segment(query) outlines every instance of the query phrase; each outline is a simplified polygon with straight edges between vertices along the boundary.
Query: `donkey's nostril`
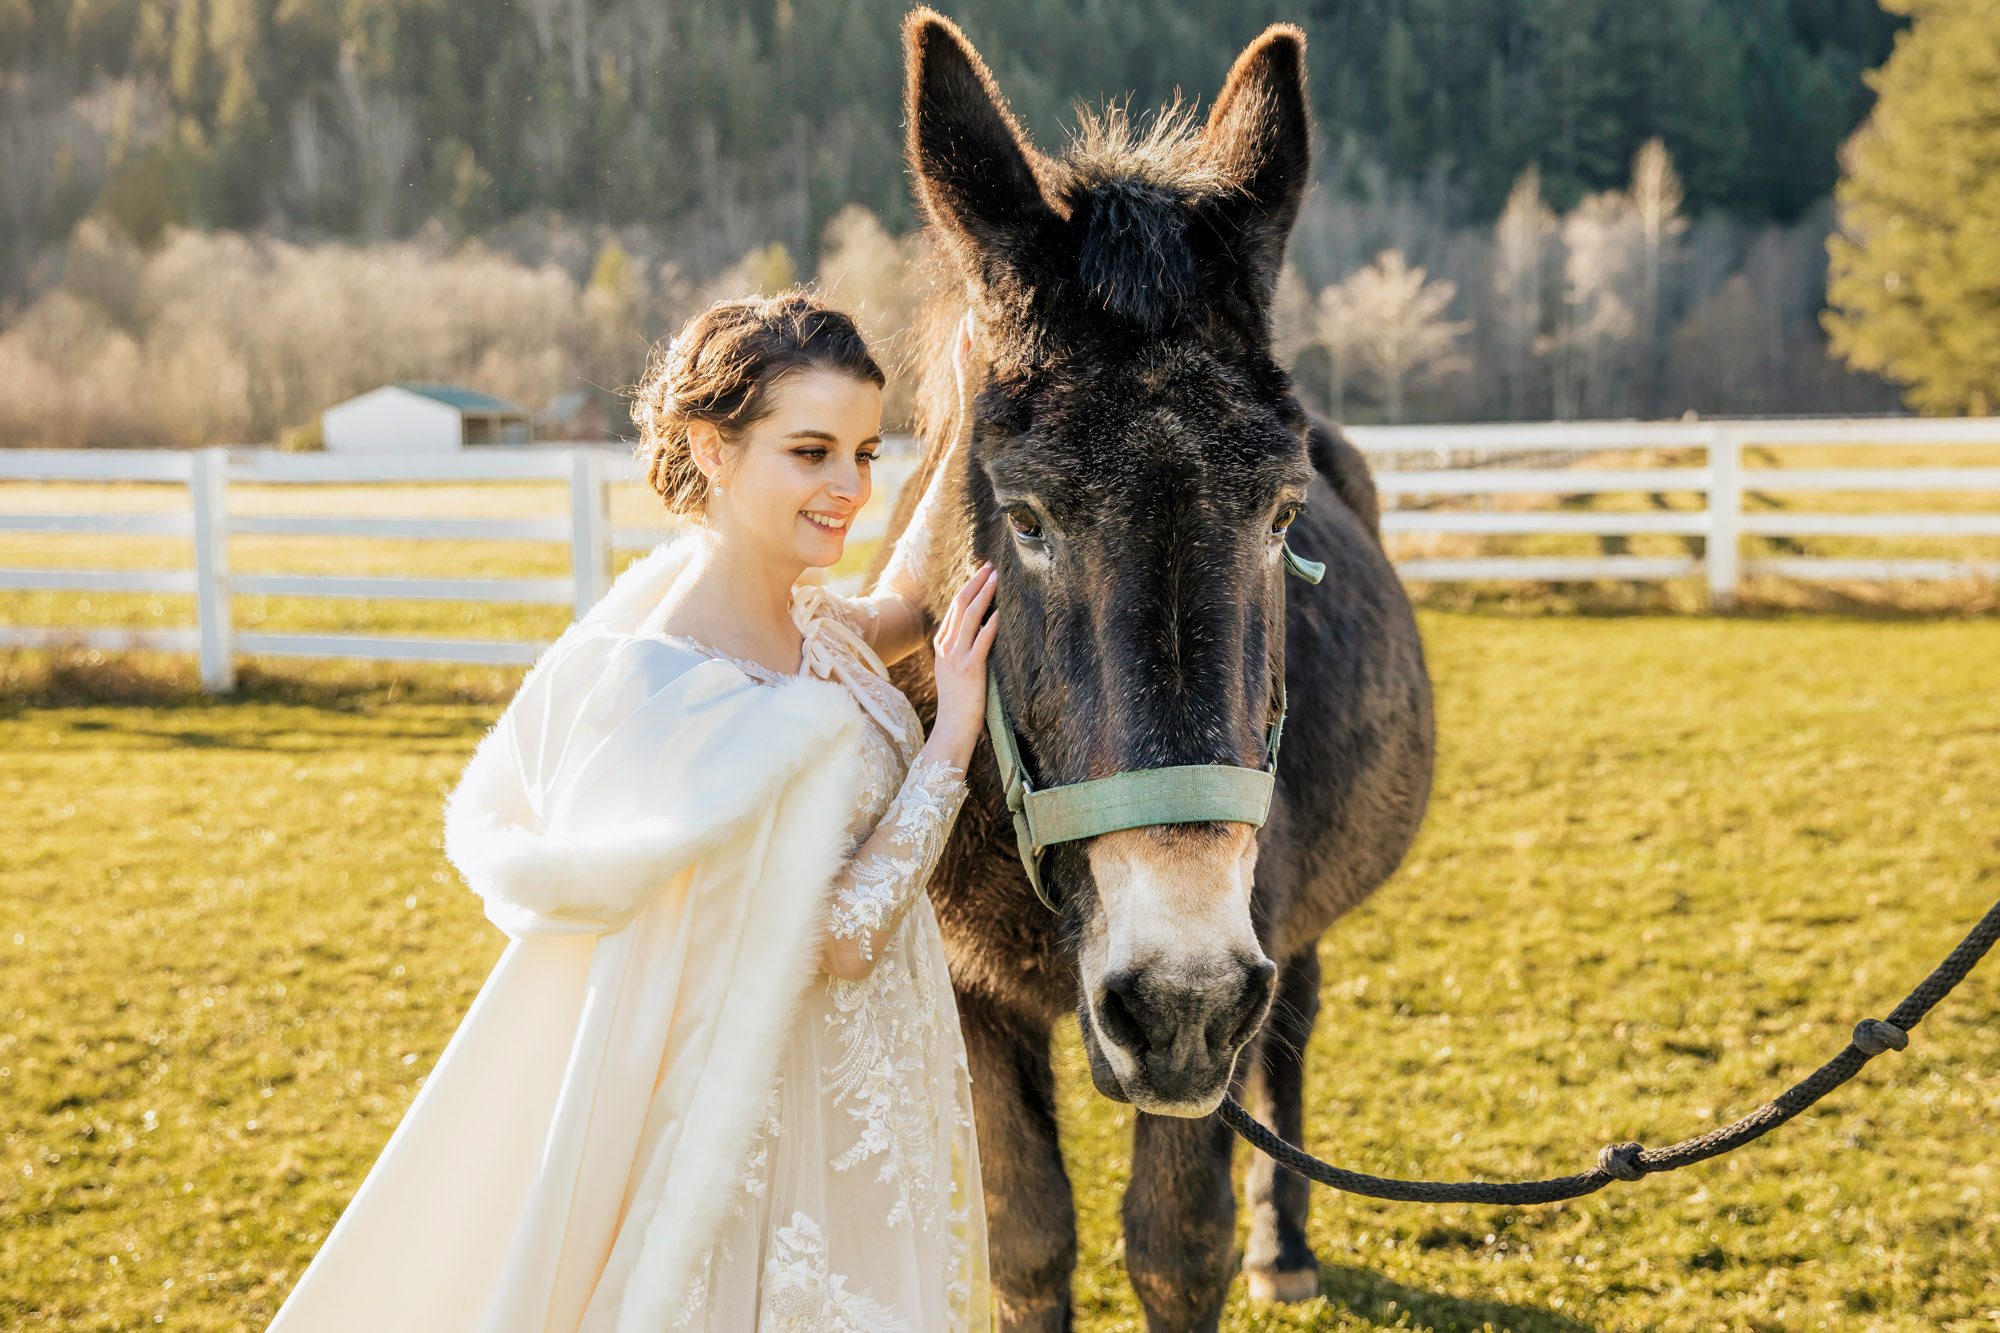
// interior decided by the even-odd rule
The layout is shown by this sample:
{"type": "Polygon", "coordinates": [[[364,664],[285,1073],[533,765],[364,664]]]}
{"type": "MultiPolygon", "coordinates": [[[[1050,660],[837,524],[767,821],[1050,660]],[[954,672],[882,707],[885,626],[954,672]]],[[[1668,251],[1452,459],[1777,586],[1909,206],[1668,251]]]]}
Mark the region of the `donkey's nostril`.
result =
{"type": "Polygon", "coordinates": [[[1098,1001],[1096,1018],[1101,1034],[1121,1049],[1135,1056],[1144,1054],[1147,1048],[1145,1031],[1133,1009],[1133,993],[1137,985],[1137,973],[1128,971],[1116,973],[1107,978],[1098,1001]]]}
{"type": "MultiPolygon", "coordinates": [[[[1225,1042],[1217,1044],[1220,1049],[1232,1050],[1244,1044],[1253,1036],[1265,1017],[1276,967],[1269,959],[1261,959],[1255,963],[1246,965],[1240,993],[1236,1020],[1225,1042]]],[[[1211,1028],[1211,1037],[1218,1035],[1211,1028]]]]}

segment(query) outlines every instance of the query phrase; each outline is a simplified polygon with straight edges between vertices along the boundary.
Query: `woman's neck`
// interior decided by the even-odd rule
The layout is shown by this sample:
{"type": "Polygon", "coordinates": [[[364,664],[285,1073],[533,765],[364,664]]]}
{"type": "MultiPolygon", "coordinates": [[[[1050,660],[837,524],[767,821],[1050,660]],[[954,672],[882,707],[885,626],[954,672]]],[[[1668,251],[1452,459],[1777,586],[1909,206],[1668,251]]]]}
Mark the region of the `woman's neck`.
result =
{"type": "Polygon", "coordinates": [[[663,633],[685,635],[785,674],[796,673],[803,640],[790,615],[791,589],[806,567],[777,559],[714,528],[701,527],[696,552],[687,569],[668,594],[658,622],[663,633]]]}

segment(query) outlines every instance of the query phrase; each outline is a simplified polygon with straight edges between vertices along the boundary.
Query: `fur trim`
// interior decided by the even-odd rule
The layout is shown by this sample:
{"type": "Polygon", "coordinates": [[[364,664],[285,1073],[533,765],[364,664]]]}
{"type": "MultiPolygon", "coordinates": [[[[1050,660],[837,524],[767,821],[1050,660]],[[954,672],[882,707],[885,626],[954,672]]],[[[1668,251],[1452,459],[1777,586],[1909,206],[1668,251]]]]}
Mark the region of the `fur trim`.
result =
{"type": "MultiPolygon", "coordinates": [[[[481,741],[445,806],[445,852],[497,922],[507,923],[521,913],[550,917],[583,928],[612,929],[630,919],[646,896],[686,865],[734,835],[740,822],[778,798],[793,778],[829,750],[850,748],[858,736],[860,713],[851,695],[837,683],[801,676],[776,687],[754,685],[734,666],[710,659],[645,689],[648,697],[662,689],[682,692],[690,713],[707,713],[685,748],[668,745],[664,759],[714,763],[718,705],[727,709],[727,768],[705,782],[697,774],[674,785],[680,799],[657,816],[598,829],[551,833],[522,789],[514,736],[505,717],[481,741]]],[[[620,660],[625,650],[677,651],[633,635],[698,550],[698,532],[656,548],[621,574],[608,593],[541,656],[520,689],[516,703],[539,688],[586,694],[611,671],[632,668],[643,680],[646,661],[620,660]],[[575,672],[575,680],[542,681],[552,671],[575,672]]]]}
{"type": "Polygon", "coordinates": [[[605,625],[631,633],[665,595],[701,546],[701,532],[697,529],[690,529],[674,539],[662,543],[621,572],[604,595],[579,621],[579,625],[605,625]]]}
{"type": "Polygon", "coordinates": [[[682,789],[693,796],[655,818],[598,830],[554,834],[536,826],[516,796],[519,781],[507,731],[498,727],[483,740],[445,807],[446,854],[481,899],[545,916],[597,919],[610,929],[631,918],[648,894],[712,848],[733,838],[741,822],[780,797],[794,777],[832,751],[851,751],[861,720],[851,696],[837,684],[803,677],[778,687],[751,686],[733,667],[714,662],[692,669],[738,685],[743,695],[731,724],[730,768],[710,782],[687,781],[682,789]]]}
{"type": "Polygon", "coordinates": [[[828,886],[845,861],[844,827],[860,770],[859,749],[849,749],[810,766],[783,792],[769,845],[783,853],[768,858],[753,892],[754,904],[745,935],[770,966],[741,970],[724,1006],[698,1094],[690,1104],[668,1173],[672,1190],[658,1200],[619,1306],[617,1333],[645,1333],[665,1327],[685,1297],[699,1260],[716,1241],[736,1196],[736,1183],[757,1131],[757,1110],[777,1082],[785,1041],[819,972],[819,945],[830,909],[828,886]],[[828,811],[839,811],[841,827],[830,830],[824,822],[828,811]]]}

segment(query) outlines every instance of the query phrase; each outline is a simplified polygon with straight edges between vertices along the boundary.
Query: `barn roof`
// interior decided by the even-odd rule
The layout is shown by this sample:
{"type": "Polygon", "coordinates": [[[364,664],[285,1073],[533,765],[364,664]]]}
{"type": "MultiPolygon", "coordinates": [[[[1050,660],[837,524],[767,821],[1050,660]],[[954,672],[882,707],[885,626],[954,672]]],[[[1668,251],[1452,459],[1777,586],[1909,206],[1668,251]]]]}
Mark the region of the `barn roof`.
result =
{"type": "Polygon", "coordinates": [[[434,400],[463,412],[495,414],[527,415],[525,408],[508,401],[457,385],[417,382],[397,382],[398,387],[434,400]]]}

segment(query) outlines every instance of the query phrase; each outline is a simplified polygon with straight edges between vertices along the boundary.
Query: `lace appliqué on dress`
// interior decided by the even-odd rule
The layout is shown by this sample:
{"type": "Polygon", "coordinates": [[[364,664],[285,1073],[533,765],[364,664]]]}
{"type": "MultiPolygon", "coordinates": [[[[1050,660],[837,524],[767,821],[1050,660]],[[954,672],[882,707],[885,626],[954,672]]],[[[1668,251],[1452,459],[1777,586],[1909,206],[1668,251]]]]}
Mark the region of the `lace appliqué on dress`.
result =
{"type": "Polygon", "coordinates": [[[739,1211],[747,1198],[765,1198],[772,1151],[776,1145],[780,1131],[781,1086],[774,1084],[756,1116],[753,1147],[739,1175],[739,1211]]]}
{"type": "MultiPolygon", "coordinates": [[[[937,1226],[936,1175],[940,1104],[946,1093],[938,1078],[951,1065],[941,1059],[940,998],[929,970],[909,966],[908,918],[890,940],[902,943],[860,980],[829,980],[829,995],[836,1009],[826,1021],[841,1055],[825,1072],[832,1104],[844,1107],[860,1127],[856,1143],[832,1160],[833,1169],[844,1171],[879,1158],[876,1181],[895,1187],[895,1199],[885,1220],[891,1226],[910,1221],[928,1230],[937,1226]]],[[[861,937],[863,944],[890,925],[924,890],[966,791],[964,771],[942,760],[920,759],[910,769],[896,801],[869,840],[880,845],[851,864],[834,901],[831,934],[844,938],[861,937]]]]}
{"type": "Polygon", "coordinates": [[[776,1228],[763,1275],[764,1308],[758,1326],[773,1333],[907,1333],[908,1324],[889,1307],[858,1292],[846,1290],[846,1277],[832,1273],[825,1236],[818,1225],[803,1212],[793,1212],[790,1226],[776,1228]]]}
{"type": "MultiPolygon", "coordinates": [[[[782,1083],[774,1083],[756,1113],[753,1144],[737,1176],[735,1196],[729,1213],[741,1219],[752,1201],[766,1198],[769,1188],[769,1174],[781,1127],[782,1083]]],[[[695,1328],[710,1301],[714,1273],[718,1264],[732,1262],[736,1256],[732,1247],[720,1237],[707,1248],[675,1314],[666,1326],[669,1333],[695,1328]]],[[[705,1319],[700,1326],[707,1328],[705,1319]]]]}
{"type": "Polygon", "coordinates": [[[927,1073],[931,1023],[921,1004],[909,1006],[919,1012],[906,1014],[898,1001],[915,974],[885,962],[860,981],[833,981],[829,987],[837,1012],[826,1020],[841,1048],[841,1057],[825,1071],[831,1103],[845,1108],[860,1128],[856,1141],[829,1163],[837,1171],[847,1171],[879,1157],[876,1182],[894,1187],[894,1200],[884,1220],[891,1227],[910,1221],[927,1231],[934,1229],[938,1118],[927,1073]]]}
{"type": "Polygon", "coordinates": [[[737,668],[756,683],[774,686],[781,685],[793,678],[753,660],[735,656],[701,640],[677,633],[662,633],[657,637],[687,646],[702,654],[737,668]]]}
{"type": "Polygon", "coordinates": [[[860,957],[871,960],[870,933],[879,932],[924,888],[967,791],[964,770],[943,760],[920,759],[911,768],[890,811],[869,837],[872,843],[887,830],[889,841],[850,862],[832,902],[830,933],[837,938],[860,938],[860,957]]]}

